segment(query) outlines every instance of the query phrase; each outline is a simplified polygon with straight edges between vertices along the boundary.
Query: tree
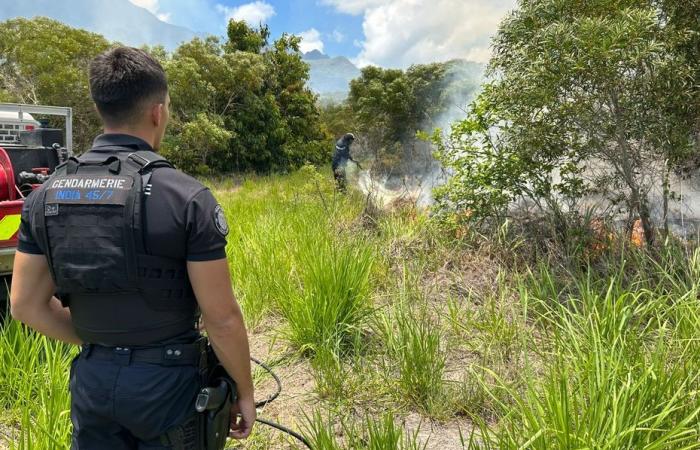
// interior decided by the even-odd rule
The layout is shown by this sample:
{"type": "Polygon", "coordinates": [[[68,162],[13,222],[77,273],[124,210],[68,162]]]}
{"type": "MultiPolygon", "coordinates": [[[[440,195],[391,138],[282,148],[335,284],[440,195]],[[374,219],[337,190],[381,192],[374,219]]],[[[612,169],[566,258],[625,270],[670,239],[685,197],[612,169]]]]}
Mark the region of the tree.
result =
{"type": "Polygon", "coordinates": [[[171,161],[179,167],[186,167],[191,168],[191,172],[201,174],[207,174],[211,172],[212,161],[224,158],[230,140],[234,134],[223,127],[223,121],[220,116],[214,116],[201,112],[196,115],[194,119],[182,125],[179,136],[175,144],[175,149],[169,155],[171,161]]]}
{"type": "Polygon", "coordinates": [[[206,152],[205,160],[188,157],[181,160],[182,167],[192,172],[211,171],[254,170],[259,171],[282,170],[299,167],[306,162],[323,163],[328,159],[330,141],[321,126],[315,95],[307,88],[308,66],[300,59],[299,38],[285,34],[269,46],[269,32],[265,26],[255,30],[243,22],[230,21],[228,28],[228,40],[222,44],[217,38],[195,39],[179,47],[165,64],[170,84],[173,115],[173,121],[165,152],[174,159],[179,151],[191,156],[205,150],[191,147],[202,145],[202,139],[183,140],[186,129],[207,124],[226,130],[231,133],[224,149],[206,152]]]}
{"type": "Polygon", "coordinates": [[[25,19],[19,18],[6,21],[0,25],[0,90],[4,101],[34,104],[43,104],[72,107],[74,111],[74,146],[77,152],[88,150],[94,136],[99,132],[100,122],[95,112],[89,92],[87,68],[91,59],[109,47],[108,41],[99,35],[82,30],[71,28],[56,21],[45,18],[25,19]]]}
{"type": "Polygon", "coordinates": [[[563,209],[575,210],[576,201],[588,192],[602,195],[632,219],[640,217],[648,244],[655,240],[649,200],[651,189],[668,185],[669,172],[689,155],[693,125],[684,103],[693,97],[693,63],[679,52],[676,42],[686,30],[671,30],[653,3],[640,0],[600,0],[593,2],[550,0],[523,0],[518,9],[504,20],[494,41],[494,55],[488,68],[492,79],[474,103],[467,118],[455,125],[446,141],[436,136],[443,162],[453,170],[455,177],[437,194],[440,207],[469,210],[472,219],[503,216],[514,201],[526,198],[541,211],[554,215],[558,228],[566,228],[563,209]]]}
{"type": "Polygon", "coordinates": [[[411,66],[406,71],[395,69],[386,69],[370,66],[363,69],[359,78],[351,81],[348,102],[359,132],[372,150],[376,161],[375,167],[381,171],[408,172],[418,158],[432,162],[431,147],[424,142],[416,139],[416,132],[432,130],[440,118],[457,103],[466,102],[476,89],[475,74],[467,73],[466,67],[472,67],[471,63],[457,60],[444,63],[411,66]]]}

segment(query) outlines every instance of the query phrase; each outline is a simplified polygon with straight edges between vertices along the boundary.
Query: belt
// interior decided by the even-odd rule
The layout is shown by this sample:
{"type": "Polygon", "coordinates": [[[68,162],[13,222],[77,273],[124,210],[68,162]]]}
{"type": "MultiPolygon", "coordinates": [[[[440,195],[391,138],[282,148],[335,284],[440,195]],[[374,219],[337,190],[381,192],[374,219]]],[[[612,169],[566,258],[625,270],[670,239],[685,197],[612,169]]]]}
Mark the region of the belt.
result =
{"type": "Polygon", "coordinates": [[[86,359],[110,360],[120,365],[128,365],[135,362],[156,364],[166,366],[184,366],[191,365],[198,366],[203,357],[203,352],[201,344],[199,342],[190,344],[172,344],[159,347],[140,348],[120,347],[108,347],[92,344],[84,344],[80,356],[86,359]]]}

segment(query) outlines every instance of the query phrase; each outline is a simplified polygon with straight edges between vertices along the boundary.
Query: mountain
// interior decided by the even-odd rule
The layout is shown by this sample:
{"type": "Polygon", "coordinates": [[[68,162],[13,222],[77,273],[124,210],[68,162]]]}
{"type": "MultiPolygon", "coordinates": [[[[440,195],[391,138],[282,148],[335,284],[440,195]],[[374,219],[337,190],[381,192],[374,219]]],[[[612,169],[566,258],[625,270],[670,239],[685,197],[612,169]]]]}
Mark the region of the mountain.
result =
{"type": "Polygon", "coordinates": [[[29,18],[43,16],[60,21],[68,25],[104,35],[108,39],[135,46],[160,44],[169,50],[174,50],[179,43],[190,40],[198,34],[184,27],[174,25],[161,21],[152,13],[125,0],[33,0],[29,1],[15,0],[0,0],[0,20],[21,17],[29,18]]]}
{"type": "Polygon", "coordinates": [[[330,57],[316,50],[303,54],[303,59],[310,67],[310,79],[309,84],[312,90],[319,94],[323,98],[327,97],[336,100],[345,98],[349,91],[349,84],[352,79],[360,76],[360,70],[350,60],[345,57],[330,57]]]}
{"type": "Polygon", "coordinates": [[[306,61],[319,60],[329,59],[331,58],[320,51],[315,49],[311,51],[304,54],[303,53],[303,57],[306,61]]]}

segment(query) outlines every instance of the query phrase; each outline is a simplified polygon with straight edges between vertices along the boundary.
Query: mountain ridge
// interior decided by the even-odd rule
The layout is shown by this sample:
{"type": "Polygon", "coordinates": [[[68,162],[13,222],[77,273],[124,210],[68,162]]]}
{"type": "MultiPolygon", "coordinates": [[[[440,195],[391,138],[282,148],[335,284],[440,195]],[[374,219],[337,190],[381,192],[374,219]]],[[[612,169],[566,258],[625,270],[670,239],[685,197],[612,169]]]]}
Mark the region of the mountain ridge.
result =
{"type": "Polygon", "coordinates": [[[13,0],[0,0],[0,21],[19,17],[30,18],[41,16],[57,20],[72,27],[85,29],[103,35],[108,39],[128,45],[136,46],[160,44],[168,50],[173,50],[181,43],[202,35],[187,28],[162,21],[149,11],[126,0],[34,0],[30,2],[13,0]]]}
{"type": "Polygon", "coordinates": [[[310,74],[309,85],[311,89],[322,96],[329,95],[336,99],[341,99],[347,96],[349,89],[349,84],[352,79],[359,77],[361,73],[360,69],[351,62],[348,58],[343,56],[331,57],[317,50],[303,54],[302,58],[310,67],[310,74]]]}

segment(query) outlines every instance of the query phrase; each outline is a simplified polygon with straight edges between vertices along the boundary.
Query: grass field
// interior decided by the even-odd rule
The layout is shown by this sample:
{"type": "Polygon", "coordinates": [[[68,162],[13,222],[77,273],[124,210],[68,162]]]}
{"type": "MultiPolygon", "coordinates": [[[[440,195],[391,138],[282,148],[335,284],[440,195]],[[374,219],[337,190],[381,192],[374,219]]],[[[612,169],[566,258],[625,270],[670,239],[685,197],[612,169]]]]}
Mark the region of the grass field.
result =
{"type": "MultiPolygon", "coordinates": [[[[291,175],[208,181],[227,214],[231,231],[227,251],[234,287],[250,329],[252,354],[272,365],[283,381],[283,395],[259,414],[301,431],[319,449],[700,449],[700,255],[670,246],[652,259],[639,251],[617,252],[602,269],[583,267],[573,273],[553,264],[525,265],[500,256],[512,243],[465,237],[440,227],[408,205],[381,212],[369,206],[362,194],[334,195],[330,180],[309,167],[291,175]]],[[[68,449],[70,427],[67,388],[68,367],[75,349],[47,341],[13,322],[0,331],[0,442],[12,449],[68,449]]],[[[231,442],[231,448],[266,449],[297,448],[295,442],[266,427],[257,426],[253,436],[244,443],[231,442]]],[[[272,391],[273,382],[258,370],[254,376],[260,398],[272,391]]]]}

